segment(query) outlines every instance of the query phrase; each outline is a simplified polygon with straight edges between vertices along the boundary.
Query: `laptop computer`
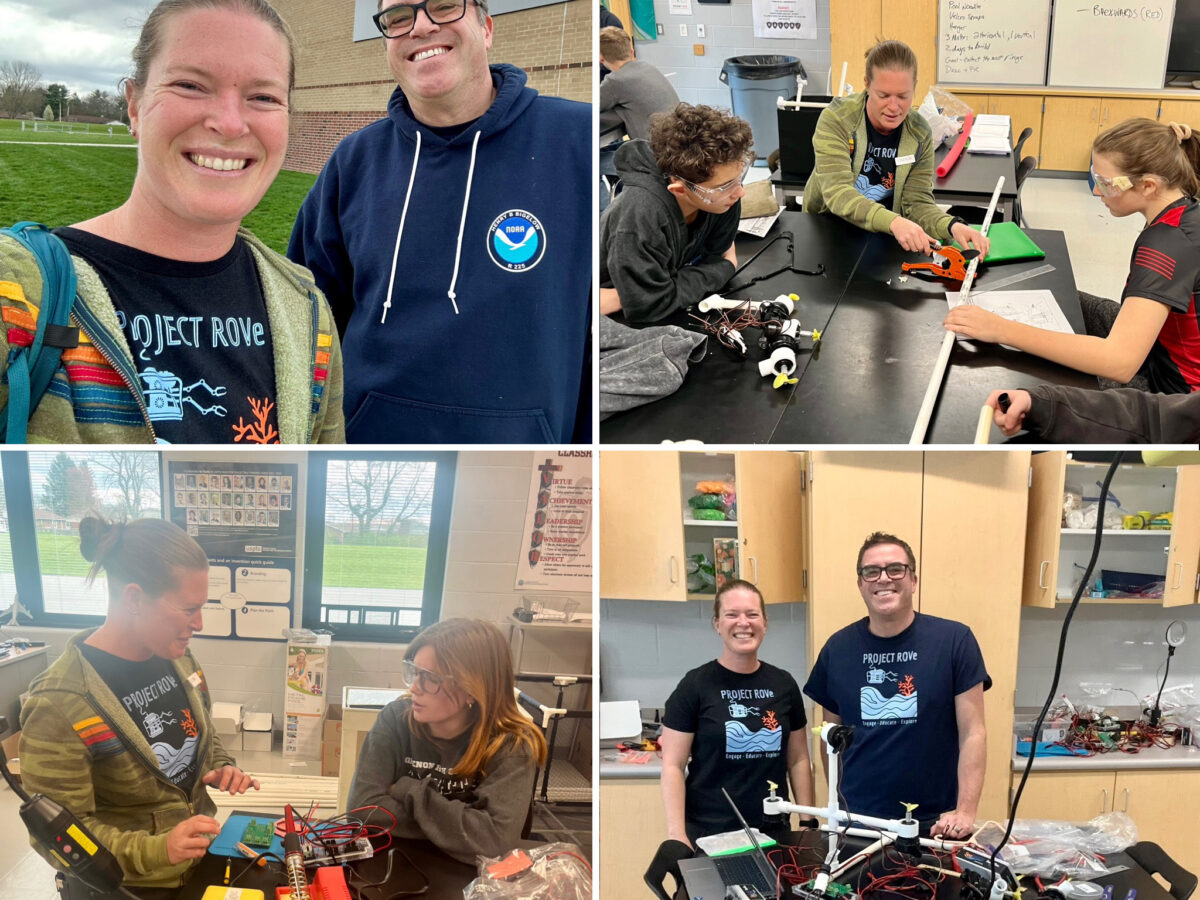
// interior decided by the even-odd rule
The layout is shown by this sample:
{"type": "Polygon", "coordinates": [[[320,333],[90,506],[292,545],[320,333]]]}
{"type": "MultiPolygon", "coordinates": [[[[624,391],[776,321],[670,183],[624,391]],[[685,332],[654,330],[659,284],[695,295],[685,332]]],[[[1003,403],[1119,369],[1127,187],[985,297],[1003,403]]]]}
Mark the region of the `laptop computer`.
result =
{"type": "Polygon", "coordinates": [[[806,182],[815,167],[815,154],[812,142],[818,119],[830,101],[830,97],[817,97],[809,100],[804,100],[798,108],[786,108],[777,110],[780,158],[779,162],[781,178],[789,182],[806,182]]]}
{"type": "Polygon", "coordinates": [[[720,898],[726,896],[726,889],[734,885],[753,887],[761,897],[773,900],[778,896],[776,889],[777,875],[756,837],[727,791],[722,787],[722,791],[752,845],[753,849],[747,852],[715,857],[702,857],[684,860],[678,864],[690,897],[720,898]]]}

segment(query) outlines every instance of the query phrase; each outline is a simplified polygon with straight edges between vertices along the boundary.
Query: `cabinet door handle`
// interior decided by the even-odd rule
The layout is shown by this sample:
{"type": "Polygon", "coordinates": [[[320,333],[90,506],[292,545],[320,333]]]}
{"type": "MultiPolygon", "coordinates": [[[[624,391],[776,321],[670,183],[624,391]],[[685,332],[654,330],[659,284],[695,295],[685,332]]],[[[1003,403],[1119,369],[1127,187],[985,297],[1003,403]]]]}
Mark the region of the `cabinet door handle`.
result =
{"type": "Polygon", "coordinates": [[[1103,115],[1102,122],[1107,122],[1110,116],[1111,111],[1110,107],[1105,106],[1103,115]]]}
{"type": "Polygon", "coordinates": [[[1044,583],[1044,577],[1049,565],[1049,560],[1043,560],[1040,565],[1039,572],[1038,585],[1039,589],[1045,589],[1049,586],[1044,583]]]}
{"type": "Polygon", "coordinates": [[[1123,812],[1128,814],[1129,798],[1129,789],[1125,787],[1124,792],[1124,803],[1123,812]]]}
{"type": "Polygon", "coordinates": [[[757,561],[756,557],[751,556],[747,559],[753,563],[753,570],[754,574],[752,580],[751,578],[751,583],[757,585],[758,576],[757,561]]]}
{"type": "Polygon", "coordinates": [[[1100,812],[1101,815],[1106,811],[1107,803],[1107,797],[1108,793],[1107,789],[1102,789],[1102,802],[1100,812]]]}
{"type": "Polygon", "coordinates": [[[1095,121],[1097,116],[1098,107],[1094,106],[1091,109],[1089,117],[1089,121],[1095,121]]]}
{"type": "Polygon", "coordinates": [[[672,554],[669,558],[669,579],[672,584],[678,583],[678,559],[672,554]]]}
{"type": "Polygon", "coordinates": [[[1175,565],[1177,576],[1172,587],[1173,590],[1178,589],[1181,587],[1182,580],[1183,566],[1182,562],[1177,562],[1175,565]]]}

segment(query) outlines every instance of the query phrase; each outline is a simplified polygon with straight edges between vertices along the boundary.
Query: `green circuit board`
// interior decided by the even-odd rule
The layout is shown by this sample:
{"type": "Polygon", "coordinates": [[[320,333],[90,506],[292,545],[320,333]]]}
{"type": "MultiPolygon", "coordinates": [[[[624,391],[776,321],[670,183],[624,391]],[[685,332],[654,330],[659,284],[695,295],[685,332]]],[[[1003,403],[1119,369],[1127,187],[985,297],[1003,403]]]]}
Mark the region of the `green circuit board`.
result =
{"type": "Polygon", "coordinates": [[[270,847],[274,837],[274,824],[270,822],[260,823],[254,818],[246,827],[241,841],[251,847],[270,847]]]}

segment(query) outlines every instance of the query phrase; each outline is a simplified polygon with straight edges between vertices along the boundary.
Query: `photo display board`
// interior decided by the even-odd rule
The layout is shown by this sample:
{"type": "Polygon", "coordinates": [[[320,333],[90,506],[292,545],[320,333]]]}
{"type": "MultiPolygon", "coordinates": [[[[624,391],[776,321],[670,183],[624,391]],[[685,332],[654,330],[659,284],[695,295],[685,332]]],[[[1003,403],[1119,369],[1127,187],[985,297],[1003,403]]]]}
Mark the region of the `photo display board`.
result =
{"type": "Polygon", "coordinates": [[[282,463],[242,463],[194,461],[171,461],[168,468],[170,520],[186,530],[204,549],[210,562],[208,602],[203,611],[204,637],[284,641],[283,630],[293,623],[297,535],[296,498],[298,465],[282,463]]]}

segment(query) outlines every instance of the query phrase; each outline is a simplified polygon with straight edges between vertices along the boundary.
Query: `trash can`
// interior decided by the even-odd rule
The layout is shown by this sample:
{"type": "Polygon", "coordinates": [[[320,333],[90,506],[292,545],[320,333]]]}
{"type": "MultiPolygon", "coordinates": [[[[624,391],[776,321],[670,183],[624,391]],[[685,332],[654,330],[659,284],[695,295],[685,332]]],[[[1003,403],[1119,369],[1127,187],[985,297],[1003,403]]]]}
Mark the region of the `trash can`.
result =
{"type": "Polygon", "coordinates": [[[749,122],[754,136],[754,152],[759,160],[763,160],[779,146],[776,99],[781,97],[786,100],[794,100],[796,96],[796,77],[806,78],[806,72],[797,57],[784,55],[750,55],[725,59],[719,79],[731,87],[733,113],[749,122]]]}

